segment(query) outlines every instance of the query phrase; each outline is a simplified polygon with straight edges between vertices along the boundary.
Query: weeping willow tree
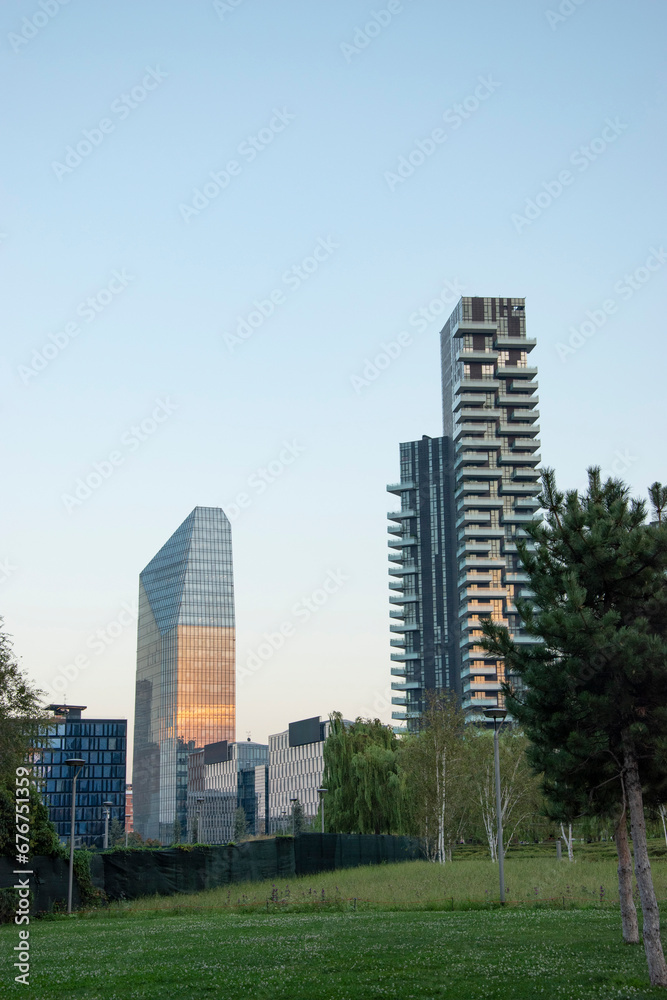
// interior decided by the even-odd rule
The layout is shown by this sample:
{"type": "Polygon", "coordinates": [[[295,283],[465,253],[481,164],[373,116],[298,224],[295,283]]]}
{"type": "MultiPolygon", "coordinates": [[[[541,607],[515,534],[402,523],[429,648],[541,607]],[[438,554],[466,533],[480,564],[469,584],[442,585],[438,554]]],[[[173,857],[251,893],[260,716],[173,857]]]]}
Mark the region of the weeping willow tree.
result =
{"type": "Polygon", "coordinates": [[[375,834],[400,833],[403,828],[401,782],[398,771],[398,741],[390,728],[379,721],[359,718],[352,724],[345,725],[341,714],[335,711],[330,717],[330,732],[324,747],[324,764],[323,785],[328,789],[325,806],[325,826],[328,832],[375,834]]]}

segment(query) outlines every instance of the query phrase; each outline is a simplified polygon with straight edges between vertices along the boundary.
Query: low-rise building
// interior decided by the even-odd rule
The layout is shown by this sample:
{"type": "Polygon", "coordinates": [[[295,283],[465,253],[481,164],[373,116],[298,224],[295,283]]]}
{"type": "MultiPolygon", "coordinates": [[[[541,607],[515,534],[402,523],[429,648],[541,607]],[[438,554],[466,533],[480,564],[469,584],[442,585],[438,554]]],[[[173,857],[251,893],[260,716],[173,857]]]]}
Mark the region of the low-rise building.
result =
{"type": "Polygon", "coordinates": [[[188,839],[206,843],[226,843],[234,838],[237,809],[242,808],[245,814],[246,832],[251,835],[259,833],[258,806],[256,792],[256,771],[267,763],[268,745],[248,741],[240,743],[221,741],[207,745],[202,749],[190,753],[188,761],[188,839]]]}

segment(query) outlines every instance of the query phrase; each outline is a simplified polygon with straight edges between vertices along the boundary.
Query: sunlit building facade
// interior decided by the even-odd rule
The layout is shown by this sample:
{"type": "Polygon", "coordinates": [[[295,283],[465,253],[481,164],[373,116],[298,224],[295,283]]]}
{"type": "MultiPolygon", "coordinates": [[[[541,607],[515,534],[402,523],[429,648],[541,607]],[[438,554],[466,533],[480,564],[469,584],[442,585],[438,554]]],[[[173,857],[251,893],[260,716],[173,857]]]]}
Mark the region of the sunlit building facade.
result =
{"type": "Polygon", "coordinates": [[[193,750],[222,740],[235,741],[235,632],[231,526],[221,508],[196,507],[140,574],[133,780],[134,828],[145,838],[154,838],[166,843],[186,837],[188,756],[193,750]]]}
{"type": "Polygon", "coordinates": [[[457,609],[450,631],[457,636],[457,663],[451,663],[459,678],[461,703],[469,719],[483,719],[483,709],[497,706],[505,675],[504,662],[481,649],[480,617],[485,616],[506,625],[516,642],[528,642],[515,606],[515,596],[527,596],[527,576],[522,570],[517,553],[517,538],[538,510],[539,448],[537,369],[529,364],[528,356],[537,343],[526,335],[525,302],[523,298],[464,297],[460,300],[441,333],[443,410],[444,434],[453,441],[455,522],[449,544],[456,560],[457,609]]]}

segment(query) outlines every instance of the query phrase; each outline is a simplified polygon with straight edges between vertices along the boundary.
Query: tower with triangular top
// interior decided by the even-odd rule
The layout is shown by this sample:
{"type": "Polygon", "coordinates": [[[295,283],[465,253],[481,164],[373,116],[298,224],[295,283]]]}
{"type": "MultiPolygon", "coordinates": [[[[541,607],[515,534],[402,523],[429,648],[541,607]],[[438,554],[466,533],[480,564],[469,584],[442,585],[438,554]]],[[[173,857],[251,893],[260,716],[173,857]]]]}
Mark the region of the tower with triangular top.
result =
{"type": "Polygon", "coordinates": [[[185,835],[187,820],[187,759],[192,750],[223,740],[235,742],[235,626],[231,526],[222,508],[196,507],[140,574],[133,772],[134,828],[144,837],[171,843],[185,835]]]}

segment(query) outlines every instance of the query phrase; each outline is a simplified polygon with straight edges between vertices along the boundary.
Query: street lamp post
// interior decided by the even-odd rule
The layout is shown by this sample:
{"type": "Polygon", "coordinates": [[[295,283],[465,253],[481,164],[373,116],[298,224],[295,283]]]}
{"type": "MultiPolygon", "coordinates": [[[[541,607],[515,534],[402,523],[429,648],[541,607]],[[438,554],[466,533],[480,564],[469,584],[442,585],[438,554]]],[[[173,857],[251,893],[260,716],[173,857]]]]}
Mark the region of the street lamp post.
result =
{"type": "Polygon", "coordinates": [[[493,719],[494,727],[494,754],[496,798],[497,844],[499,867],[499,878],[500,900],[502,906],[505,902],[504,857],[502,818],[502,806],[499,753],[499,731],[508,712],[502,708],[491,708],[484,710],[484,714],[489,718],[493,719]]]}
{"type": "Polygon", "coordinates": [[[76,795],[76,784],[78,775],[85,764],[85,760],[80,758],[71,758],[65,760],[65,764],[73,770],[71,810],[70,843],[69,877],[68,882],[68,914],[71,914],[72,910],[73,874],[74,841],[75,835],[75,817],[76,795]]]}
{"type": "Polygon", "coordinates": [[[296,818],[295,805],[299,800],[295,797],[291,797],[290,801],[292,804],[292,825],[293,829],[292,832],[294,838],[296,835],[296,826],[295,822],[296,818]]]}
{"type": "Polygon", "coordinates": [[[112,801],[104,801],[103,803],[105,824],[104,835],[104,850],[108,849],[109,843],[109,826],[110,812],[113,805],[112,801]]]}
{"type": "Polygon", "coordinates": [[[201,838],[202,836],[201,829],[201,821],[203,809],[204,797],[202,796],[198,796],[196,801],[197,803],[196,815],[197,821],[197,840],[199,843],[203,842],[201,838]]]}
{"type": "Polygon", "coordinates": [[[328,790],[328,789],[320,786],[317,790],[319,797],[320,801],[321,819],[321,829],[322,835],[324,832],[324,797],[328,790]]]}

